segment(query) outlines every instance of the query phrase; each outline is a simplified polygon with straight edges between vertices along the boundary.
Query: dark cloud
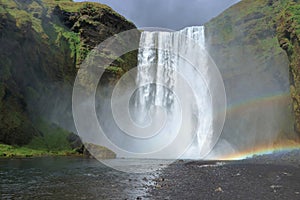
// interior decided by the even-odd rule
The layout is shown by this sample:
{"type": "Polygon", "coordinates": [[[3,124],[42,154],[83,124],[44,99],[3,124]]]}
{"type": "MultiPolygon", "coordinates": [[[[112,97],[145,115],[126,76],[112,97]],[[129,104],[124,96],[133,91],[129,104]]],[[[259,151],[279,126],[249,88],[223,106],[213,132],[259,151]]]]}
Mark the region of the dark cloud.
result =
{"type": "Polygon", "coordinates": [[[93,1],[101,3],[108,5],[134,23],[139,27],[159,27],[173,29],[177,30],[187,26],[196,25],[201,25],[219,14],[224,10],[240,0],[91,0],[93,1]]]}

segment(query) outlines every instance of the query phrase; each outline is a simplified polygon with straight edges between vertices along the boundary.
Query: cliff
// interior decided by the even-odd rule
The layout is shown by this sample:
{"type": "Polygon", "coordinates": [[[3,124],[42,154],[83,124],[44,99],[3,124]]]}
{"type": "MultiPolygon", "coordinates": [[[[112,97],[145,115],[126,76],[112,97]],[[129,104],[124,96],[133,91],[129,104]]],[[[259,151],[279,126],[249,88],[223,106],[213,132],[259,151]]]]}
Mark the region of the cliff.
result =
{"type": "MultiPolygon", "coordinates": [[[[0,143],[15,145],[24,145],[34,141],[35,145],[39,141],[46,143],[50,132],[62,132],[62,140],[66,140],[70,132],[63,130],[69,125],[62,125],[61,121],[72,124],[71,103],[72,86],[78,67],[93,48],[109,37],[123,31],[135,28],[134,24],[128,21],[107,6],[96,3],[75,3],[69,0],[0,0],[0,40],[1,44],[0,55],[0,143]],[[54,119],[59,115],[62,119],[54,119]]],[[[130,63],[121,59],[115,62],[113,66],[106,71],[107,77],[116,77],[128,70],[137,61],[134,52],[127,56],[130,63]]]]}
{"type": "MultiPolygon", "coordinates": [[[[128,21],[108,7],[97,3],[75,3],[69,0],[0,0],[0,143],[15,145],[23,145],[28,144],[32,147],[46,146],[48,150],[55,149],[73,148],[79,145],[78,139],[69,133],[74,129],[71,111],[71,103],[72,87],[78,68],[91,50],[107,38],[120,32],[134,28],[134,24],[128,21]]],[[[230,8],[206,24],[207,46],[210,54],[220,69],[224,79],[229,109],[222,139],[230,141],[234,147],[243,147],[258,144],[273,143],[276,139],[284,137],[290,139],[294,139],[294,131],[300,136],[300,90],[299,61],[300,49],[299,44],[300,32],[299,1],[293,0],[244,0],[230,8]]],[[[103,82],[111,84],[132,67],[136,66],[136,52],[130,52],[114,62],[106,71],[103,82]]],[[[100,55],[104,57],[111,55],[100,55]]]]}
{"type": "Polygon", "coordinates": [[[297,102],[299,86],[294,79],[299,76],[295,69],[297,65],[299,56],[298,45],[300,40],[294,35],[299,25],[299,21],[296,21],[297,14],[287,14],[292,11],[296,13],[299,11],[299,3],[291,0],[243,0],[225,11],[220,15],[205,24],[206,30],[207,45],[210,54],[216,63],[220,70],[224,80],[228,103],[228,110],[226,120],[221,140],[231,141],[231,148],[236,149],[244,150],[253,146],[265,146],[272,145],[283,138],[293,140],[298,137],[293,133],[300,134],[298,125],[300,121],[298,107],[294,105],[297,102]],[[291,102],[290,90],[292,94],[292,100],[291,102]],[[289,73],[294,70],[295,72],[289,73]]]}
{"type": "Polygon", "coordinates": [[[291,1],[281,12],[278,18],[277,25],[277,32],[278,38],[280,45],[286,52],[288,56],[290,62],[289,66],[291,90],[291,95],[293,103],[292,106],[293,112],[295,116],[295,124],[294,128],[297,133],[300,134],[300,74],[300,16],[300,1],[291,1]]]}

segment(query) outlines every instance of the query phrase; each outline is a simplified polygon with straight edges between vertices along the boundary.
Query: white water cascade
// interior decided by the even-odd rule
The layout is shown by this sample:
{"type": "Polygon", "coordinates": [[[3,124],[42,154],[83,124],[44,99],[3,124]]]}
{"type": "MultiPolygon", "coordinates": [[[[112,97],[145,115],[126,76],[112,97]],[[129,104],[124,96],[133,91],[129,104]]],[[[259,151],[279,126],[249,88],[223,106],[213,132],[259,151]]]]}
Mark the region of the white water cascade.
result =
{"type": "Polygon", "coordinates": [[[167,158],[175,152],[175,156],[181,153],[181,158],[187,158],[196,159],[203,158],[211,149],[214,145],[218,136],[214,136],[213,123],[213,102],[210,89],[209,88],[211,84],[208,62],[208,58],[205,52],[205,38],[203,26],[189,27],[177,32],[143,32],[141,36],[138,58],[138,66],[136,83],[139,88],[136,93],[134,103],[136,108],[132,115],[133,119],[142,127],[151,126],[150,132],[143,132],[143,136],[157,138],[149,145],[155,147],[161,147],[162,140],[166,144],[162,154],[159,157],[167,158]],[[162,125],[161,121],[165,121],[163,128],[157,127],[162,125]],[[195,50],[196,48],[200,49],[201,53],[195,50]],[[171,146],[169,149],[167,145],[171,146]]]}
{"type": "MultiPolygon", "coordinates": [[[[245,41],[241,39],[241,45],[230,45],[223,47],[207,42],[210,52],[213,52],[217,66],[205,50],[205,40],[204,27],[190,27],[177,32],[161,32],[130,30],[118,34],[106,40],[93,50],[79,69],[73,88],[72,104],[73,116],[77,131],[84,143],[90,143],[105,147],[116,153],[117,157],[126,159],[105,160],[97,147],[88,149],[93,156],[106,165],[118,170],[129,172],[137,172],[140,165],[136,165],[136,158],[143,158],[152,163],[151,158],[160,159],[165,159],[166,163],[170,163],[179,158],[202,159],[234,159],[242,152],[248,152],[252,154],[263,146],[270,147],[287,133],[291,133],[293,121],[290,110],[290,85],[288,77],[288,67],[281,67],[289,64],[284,54],[278,54],[277,50],[266,60],[251,49],[244,48],[245,41]],[[98,88],[100,80],[106,69],[119,57],[138,49],[138,66],[123,74],[115,85],[108,84],[98,88]],[[228,97],[229,108],[227,110],[226,93],[228,97]]],[[[144,172],[154,169],[146,166],[138,171],[144,172]]],[[[285,138],[290,140],[294,136],[290,134],[285,138]]],[[[211,36],[208,40],[213,41],[215,36],[211,36]]],[[[244,33],[237,38],[242,38],[244,33]]]]}
{"type": "MultiPolygon", "coordinates": [[[[147,31],[129,30],[108,39],[99,45],[92,53],[79,71],[75,81],[72,101],[73,115],[77,130],[84,142],[106,147],[116,153],[117,157],[128,158],[160,158],[170,160],[180,158],[203,159],[220,159],[227,155],[253,148],[259,144],[272,144],[281,134],[290,132],[289,108],[289,90],[288,69],[282,67],[286,61],[279,62],[276,53],[267,62],[261,61],[252,50],[226,47],[224,52],[224,48],[208,43],[210,51],[214,53],[218,68],[206,51],[204,27],[189,27],[177,32],[155,31],[147,31]],[[138,66],[123,74],[116,84],[106,87],[97,94],[99,81],[105,70],[115,59],[138,49],[138,66]],[[228,97],[228,103],[230,107],[226,111],[226,93],[228,97]]],[[[115,168],[122,170],[116,162],[115,168]]],[[[97,152],[89,150],[97,156],[97,152]]]]}
{"type": "MultiPolygon", "coordinates": [[[[166,159],[170,162],[175,159],[181,158],[198,159],[205,159],[217,142],[221,133],[225,118],[226,100],[224,86],[221,75],[217,67],[206,52],[205,47],[204,27],[189,27],[178,32],[155,31],[147,31],[141,32],[131,31],[122,33],[117,37],[112,37],[98,47],[87,63],[87,67],[82,69],[76,82],[79,86],[74,89],[73,102],[74,116],[77,128],[82,137],[84,142],[106,147],[116,153],[117,157],[127,158],[166,159]],[[123,75],[113,88],[109,87],[95,96],[90,91],[95,90],[99,80],[99,75],[94,72],[100,71],[98,65],[103,66],[109,65],[108,60],[99,60],[97,55],[102,53],[97,50],[113,51],[117,57],[124,54],[120,49],[120,41],[127,42],[128,52],[138,49],[138,65],[123,75]],[[90,78],[92,84],[86,87],[86,83],[81,84],[80,80],[86,80],[90,78]],[[135,44],[134,40],[136,35],[139,39],[135,44]],[[108,96],[105,91],[111,92],[108,96]],[[84,92],[81,88],[87,88],[84,92]]],[[[91,149],[92,154],[97,156],[97,152],[91,149]]],[[[98,159],[110,166],[113,164],[98,159]]],[[[119,169],[116,162],[115,167],[119,169]]]]}

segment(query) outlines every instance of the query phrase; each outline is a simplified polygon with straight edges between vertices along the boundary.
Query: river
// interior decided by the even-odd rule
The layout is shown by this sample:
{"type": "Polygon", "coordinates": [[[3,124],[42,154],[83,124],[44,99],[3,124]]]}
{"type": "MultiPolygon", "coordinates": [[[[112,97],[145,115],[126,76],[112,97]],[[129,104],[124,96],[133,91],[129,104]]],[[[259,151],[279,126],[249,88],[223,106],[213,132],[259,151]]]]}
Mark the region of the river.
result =
{"type": "MultiPolygon", "coordinates": [[[[0,179],[1,191],[0,193],[1,199],[136,199],[139,197],[147,198],[147,188],[153,184],[152,180],[160,174],[157,170],[149,173],[126,173],[115,170],[108,167],[96,160],[92,159],[77,157],[48,157],[46,158],[6,159],[0,159],[0,179]]],[[[137,160],[139,161],[132,162],[132,166],[126,166],[129,167],[146,164],[149,168],[162,166],[161,161],[137,160]]]]}

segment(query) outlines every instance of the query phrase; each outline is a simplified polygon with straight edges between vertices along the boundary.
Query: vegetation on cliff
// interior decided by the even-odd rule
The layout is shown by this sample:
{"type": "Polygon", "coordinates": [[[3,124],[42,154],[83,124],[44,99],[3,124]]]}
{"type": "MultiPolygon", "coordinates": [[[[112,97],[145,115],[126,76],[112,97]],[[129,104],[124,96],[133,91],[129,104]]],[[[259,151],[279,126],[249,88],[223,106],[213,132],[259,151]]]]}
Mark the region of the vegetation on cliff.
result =
{"type": "Polygon", "coordinates": [[[300,134],[300,1],[290,1],[284,9],[280,13],[278,18],[277,25],[278,38],[280,45],[287,53],[290,63],[290,75],[291,91],[291,95],[293,102],[293,110],[295,117],[295,124],[294,128],[297,133],[300,134]]]}
{"type": "MultiPolygon", "coordinates": [[[[272,67],[275,62],[284,66],[286,60],[282,59],[285,55],[285,52],[280,48],[277,37],[276,32],[277,17],[280,12],[286,5],[288,1],[266,0],[258,0],[252,1],[248,0],[244,0],[229,8],[217,17],[205,24],[208,41],[209,45],[214,49],[211,52],[215,57],[224,56],[229,58],[228,62],[222,63],[224,69],[229,70],[237,63],[235,59],[239,59],[237,55],[236,58],[231,58],[229,52],[233,51],[240,56],[241,61],[252,59],[250,60],[261,61],[267,67],[272,67]],[[250,54],[252,58],[245,58],[245,56],[249,56],[250,54]]],[[[240,72],[232,72],[236,74],[240,72]]]]}
{"type": "MultiPolygon", "coordinates": [[[[0,40],[1,44],[0,53],[0,143],[18,146],[23,146],[19,155],[29,155],[56,152],[71,152],[78,143],[77,139],[72,137],[69,127],[73,122],[71,112],[71,99],[72,85],[79,66],[93,48],[110,36],[136,27],[133,24],[107,6],[96,3],[75,3],[70,0],[0,0],[0,40]]],[[[292,99],[292,108],[295,118],[295,131],[300,135],[300,57],[300,6],[298,0],[243,0],[206,24],[206,35],[212,57],[222,59],[214,59],[222,72],[230,93],[230,84],[236,83],[233,78],[246,76],[251,73],[251,66],[258,66],[258,70],[262,76],[269,71],[274,71],[273,76],[265,81],[269,84],[277,84],[279,90],[284,91],[287,87],[284,74],[289,65],[290,77],[290,88],[292,99]]],[[[137,64],[136,56],[137,52],[133,51],[117,59],[105,71],[104,82],[112,83],[137,64]]],[[[0,145],[0,154],[11,155],[19,149],[11,146],[0,145]]],[[[239,94],[235,94],[229,101],[239,101],[239,94]]],[[[109,54],[100,56],[110,58],[109,54]]],[[[251,95],[251,90],[244,93],[251,95]]],[[[288,116],[287,121],[291,120],[288,116]]]]}
{"type": "MultiPolygon", "coordinates": [[[[250,132],[253,126],[257,129],[252,131],[255,138],[256,144],[264,140],[263,135],[267,135],[275,127],[283,127],[283,129],[278,128],[274,134],[278,136],[278,140],[287,139],[295,139],[295,130],[300,137],[300,133],[296,127],[293,131],[289,128],[294,122],[288,95],[291,91],[294,97],[293,80],[290,84],[288,77],[289,64],[296,61],[291,59],[292,55],[290,49],[296,49],[300,41],[294,38],[294,44],[288,39],[282,39],[282,31],[289,31],[296,33],[299,28],[299,21],[295,20],[299,17],[299,2],[291,0],[243,0],[228,9],[220,15],[205,24],[206,30],[207,45],[209,49],[210,54],[220,69],[224,79],[228,102],[229,109],[244,102],[246,100],[250,101],[267,97],[287,97],[289,100],[284,100],[286,109],[282,108],[281,114],[275,113],[273,119],[271,115],[273,108],[268,110],[270,116],[265,118],[275,120],[276,122],[265,121],[264,116],[268,114],[262,111],[272,104],[279,106],[283,106],[283,101],[264,105],[259,110],[259,105],[253,105],[250,109],[258,109],[254,112],[263,112],[254,119],[252,123],[248,123],[248,118],[247,114],[251,115],[251,110],[246,111],[242,114],[232,113],[228,112],[224,130],[229,133],[228,138],[223,134],[225,138],[240,146],[243,141],[234,141],[242,131],[250,132]],[[267,127],[262,122],[270,124],[268,130],[258,130],[260,126],[267,127]],[[289,25],[289,21],[293,21],[294,31],[289,25]],[[283,15],[288,16],[287,21],[283,21],[283,15]],[[291,11],[294,14],[283,14],[291,11]],[[287,44],[291,44],[289,49],[287,44]]],[[[300,111],[299,114],[294,115],[296,122],[300,120],[300,111]]],[[[299,58],[299,51],[294,53],[294,58],[299,58]]],[[[300,89],[300,85],[295,88],[300,89]]],[[[247,143],[247,139],[243,140],[247,143]]],[[[294,105],[295,100],[293,96],[294,105]]]]}
{"type": "MultiPolygon", "coordinates": [[[[0,40],[1,44],[0,53],[0,143],[21,146],[27,145],[27,148],[48,151],[67,151],[71,149],[68,137],[71,133],[62,129],[68,127],[61,124],[61,120],[69,124],[72,120],[71,107],[71,98],[72,86],[78,67],[90,51],[96,46],[107,38],[122,31],[136,28],[133,24],[107,6],[96,3],[76,3],[69,0],[0,0],[0,40]],[[62,119],[54,119],[57,115],[62,119]]],[[[130,69],[136,61],[136,54],[134,52],[127,56],[130,61],[118,60],[107,71],[108,76],[123,73],[130,69]]]]}

